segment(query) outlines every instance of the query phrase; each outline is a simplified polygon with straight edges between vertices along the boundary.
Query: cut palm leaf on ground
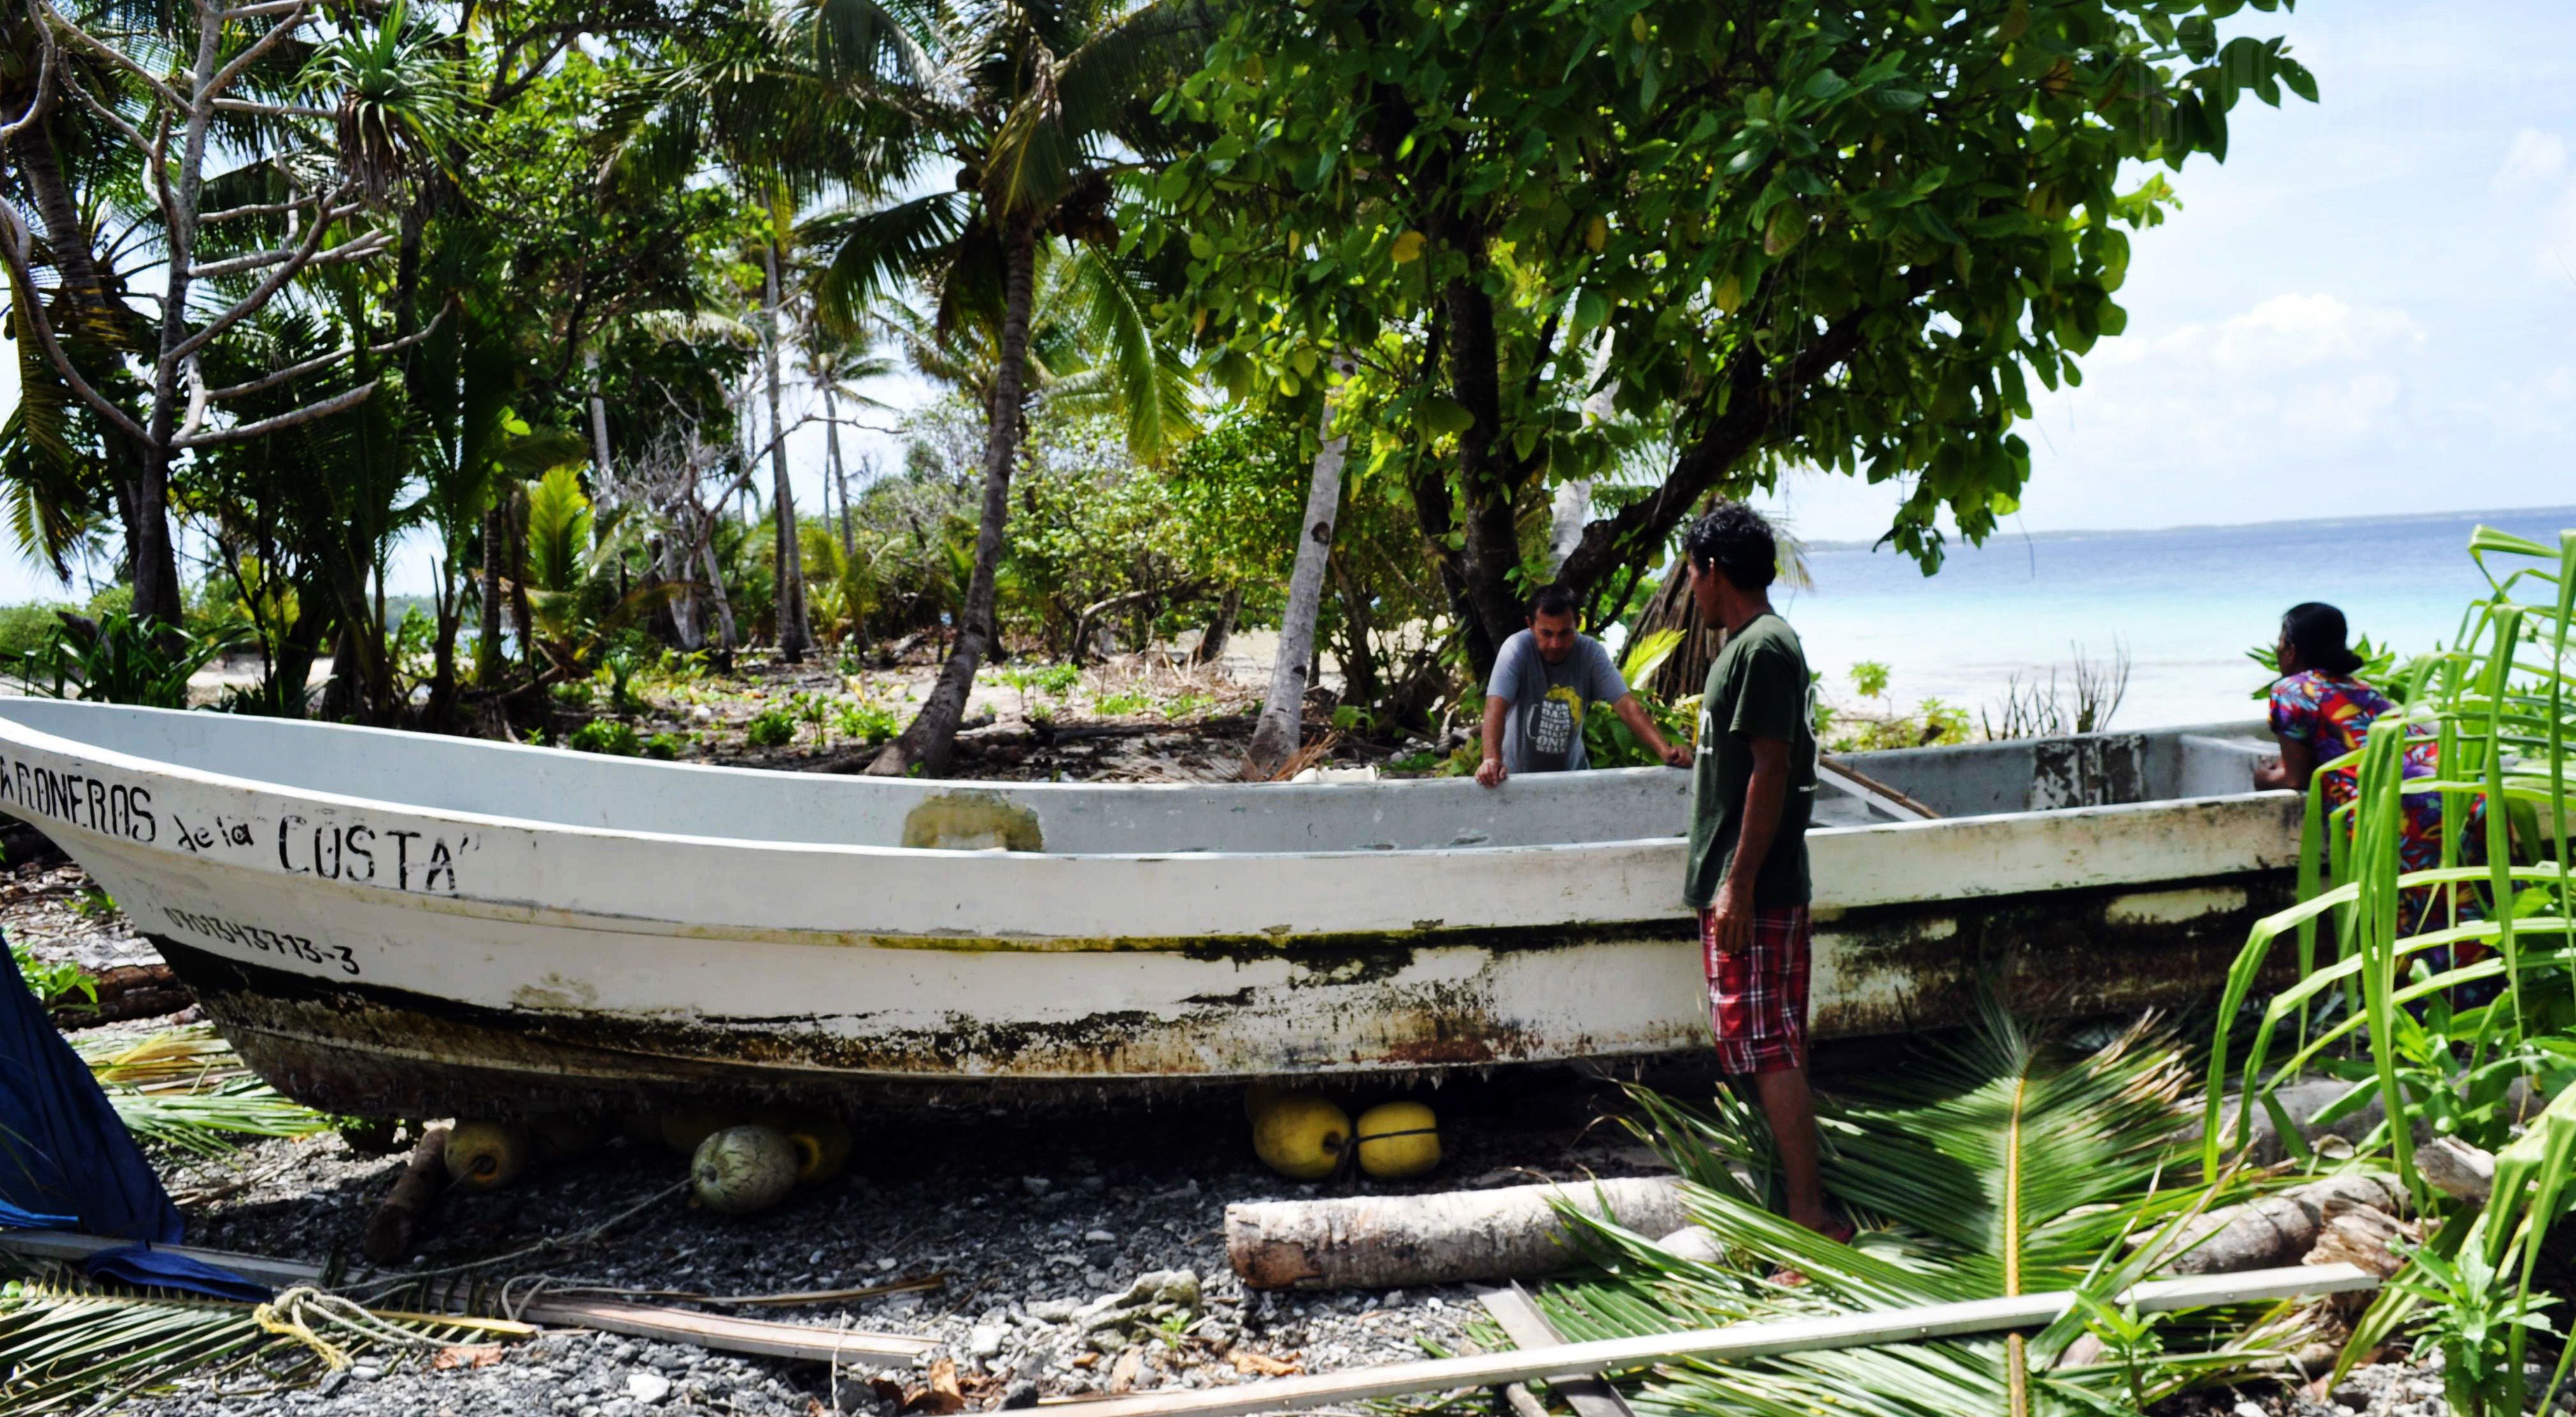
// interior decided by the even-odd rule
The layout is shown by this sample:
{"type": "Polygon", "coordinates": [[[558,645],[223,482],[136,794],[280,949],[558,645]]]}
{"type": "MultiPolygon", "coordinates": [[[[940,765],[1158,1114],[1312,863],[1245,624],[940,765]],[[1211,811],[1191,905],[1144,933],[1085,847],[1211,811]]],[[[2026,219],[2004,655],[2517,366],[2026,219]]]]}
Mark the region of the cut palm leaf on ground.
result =
{"type": "Polygon", "coordinates": [[[324,1114],[288,1100],[248,1071],[227,1043],[202,1026],[160,1034],[139,1043],[122,1040],[81,1040],[76,1046],[125,1126],[139,1139],[202,1155],[224,1155],[243,1137],[303,1137],[329,1129],[332,1121],[324,1114]]]}
{"type": "Polygon", "coordinates": [[[1632,1399],[1640,1412],[1882,1413],[2110,1411],[2244,1371],[2299,1344],[2309,1326],[2289,1304],[2236,1305],[2140,1319],[2109,1300],[2137,1283],[2165,1244],[2131,1242],[2175,1231],[2212,1204],[2252,1193],[2236,1175],[2215,1186],[2169,1184],[2187,1069],[2171,1037],[2144,1023],[2090,1053],[2047,1043],[1989,1002],[1981,1028],[1865,1095],[1821,1107],[1827,1189],[1865,1227],[1852,1244],[1837,1243],[1785,1220],[1747,1192],[1728,1163],[1768,1175],[1767,1148],[1740,1105],[1701,1114],[1641,1091],[1642,1132],[1689,1180],[1695,1217],[1716,1239],[1725,1258],[1714,1264],[1683,1259],[1617,1227],[1582,1221],[1578,1233],[1607,1277],[1549,1288],[1539,1298],[1551,1322],[1575,1342],[2073,1290],[2086,1300],[2042,1332],[1778,1355],[1723,1364],[1673,1364],[1645,1380],[1632,1399]],[[2086,1332],[2095,1332],[2105,1360],[2058,1365],[2086,1332]],[[1794,1287],[1769,1278],[1783,1268],[1806,1278],[1794,1287]]]}

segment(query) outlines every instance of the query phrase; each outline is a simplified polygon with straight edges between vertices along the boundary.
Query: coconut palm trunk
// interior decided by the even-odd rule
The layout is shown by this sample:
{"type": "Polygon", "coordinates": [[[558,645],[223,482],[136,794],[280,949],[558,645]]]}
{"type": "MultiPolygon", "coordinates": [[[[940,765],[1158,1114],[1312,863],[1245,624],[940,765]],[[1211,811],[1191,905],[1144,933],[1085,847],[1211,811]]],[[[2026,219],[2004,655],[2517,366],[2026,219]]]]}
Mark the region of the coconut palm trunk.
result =
{"type": "Polygon", "coordinates": [[[1036,234],[1028,217],[1014,217],[1008,233],[1005,305],[992,403],[988,411],[983,500],[973,568],[954,647],[919,716],[870,764],[870,775],[906,776],[918,765],[933,776],[945,773],[976,673],[987,651],[995,619],[997,569],[1005,546],[1009,484],[1023,420],[1026,355],[1033,298],[1036,234]]]}
{"type": "Polygon", "coordinates": [[[1347,436],[1332,434],[1331,425],[1339,388],[1327,393],[1322,432],[1326,434],[1316,456],[1267,698],[1254,730],[1245,775],[1256,778],[1274,777],[1300,747],[1303,705],[1314,657],[1315,627],[1325,582],[1347,448],[1347,436]]]}
{"type": "Polygon", "coordinates": [[[782,408],[781,335],[779,257],[778,243],[774,239],[766,245],[766,277],[764,298],[767,332],[765,344],[767,396],[771,434],[769,453],[773,471],[776,538],[775,556],[777,641],[780,657],[789,663],[800,663],[811,640],[792,491],[788,471],[782,408]]]}

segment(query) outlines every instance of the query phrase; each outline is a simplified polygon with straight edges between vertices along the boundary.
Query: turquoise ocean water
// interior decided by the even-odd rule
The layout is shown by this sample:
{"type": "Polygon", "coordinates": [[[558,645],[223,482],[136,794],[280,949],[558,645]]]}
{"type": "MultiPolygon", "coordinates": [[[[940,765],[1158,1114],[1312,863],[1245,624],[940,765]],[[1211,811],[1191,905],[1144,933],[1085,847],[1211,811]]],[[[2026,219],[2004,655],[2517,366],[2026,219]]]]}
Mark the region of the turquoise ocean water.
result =
{"type": "Polygon", "coordinates": [[[1874,660],[1891,666],[1890,698],[1903,705],[1936,696],[1975,712],[1999,706],[2014,675],[2028,682],[2056,668],[2062,685],[2077,645],[2098,660],[2125,644],[2133,664],[2128,694],[2111,726],[2134,727],[2257,719],[2261,707],[2247,696],[2265,677],[2242,653],[2275,637],[2281,611],[2305,599],[2337,604],[2358,633],[2412,652],[2453,636],[2466,601],[2485,593],[2485,582],[2464,551],[2470,531],[2480,523],[2553,543],[2562,528],[2576,528],[2576,507],[2095,533],[1999,534],[1981,548],[1958,547],[1932,578],[1892,551],[1847,545],[1819,545],[1809,556],[1815,587],[1774,596],[1796,627],[1832,701],[1858,705],[1847,674],[1854,662],[1874,660]]]}

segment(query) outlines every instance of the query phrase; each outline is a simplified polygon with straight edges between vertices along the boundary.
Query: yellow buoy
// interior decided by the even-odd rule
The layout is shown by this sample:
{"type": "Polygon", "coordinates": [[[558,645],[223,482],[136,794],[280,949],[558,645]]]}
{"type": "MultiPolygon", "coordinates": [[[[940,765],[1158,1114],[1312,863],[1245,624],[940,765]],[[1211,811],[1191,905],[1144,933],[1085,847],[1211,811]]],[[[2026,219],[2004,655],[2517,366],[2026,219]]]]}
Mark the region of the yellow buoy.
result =
{"type": "Polygon", "coordinates": [[[1424,1104],[1408,1101],[1382,1103],[1361,1114],[1356,1127],[1357,1161],[1364,1173],[1380,1179],[1400,1179],[1422,1175],[1436,1168],[1442,1158],[1434,1113],[1424,1104]]]}
{"type": "Polygon", "coordinates": [[[1346,1114],[1331,1101],[1312,1093],[1295,1093],[1281,1096],[1254,1121],[1255,1152],[1264,1163],[1282,1175],[1297,1180],[1319,1180],[1333,1175],[1350,1146],[1351,1126],[1346,1114]]]}
{"type": "Polygon", "coordinates": [[[767,1111],[754,1116],[753,1121],[776,1128],[785,1133],[798,1154],[797,1183],[809,1185],[831,1180],[845,1168],[855,1142],[850,1127],[839,1118],[819,1113],[796,1111],[767,1111]]]}
{"type": "Polygon", "coordinates": [[[521,1175],[529,1161],[530,1144],[525,1130],[515,1124],[494,1122],[460,1122],[450,1130],[442,1155],[451,1184],[464,1191],[490,1191],[509,1186],[521,1175]]]}

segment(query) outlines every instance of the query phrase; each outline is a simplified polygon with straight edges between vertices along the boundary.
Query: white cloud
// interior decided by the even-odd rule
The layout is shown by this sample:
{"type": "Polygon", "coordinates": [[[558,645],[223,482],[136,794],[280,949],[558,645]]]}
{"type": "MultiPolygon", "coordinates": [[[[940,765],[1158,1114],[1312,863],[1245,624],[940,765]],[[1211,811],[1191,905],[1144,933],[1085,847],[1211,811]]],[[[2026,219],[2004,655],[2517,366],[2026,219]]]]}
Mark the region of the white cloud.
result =
{"type": "Polygon", "coordinates": [[[2504,158],[2491,180],[2491,187],[2500,192],[2541,185],[2558,176],[2566,168],[2567,145],[2557,136],[2530,127],[2516,131],[2504,158]]]}
{"type": "Polygon", "coordinates": [[[2421,347],[2426,337],[2423,329],[2404,309],[2355,304],[2326,293],[2287,293],[2273,296],[2215,325],[2185,325],[2143,347],[2140,353],[2159,362],[2178,360],[2240,375],[2342,362],[2370,361],[2397,350],[2421,347]]]}

